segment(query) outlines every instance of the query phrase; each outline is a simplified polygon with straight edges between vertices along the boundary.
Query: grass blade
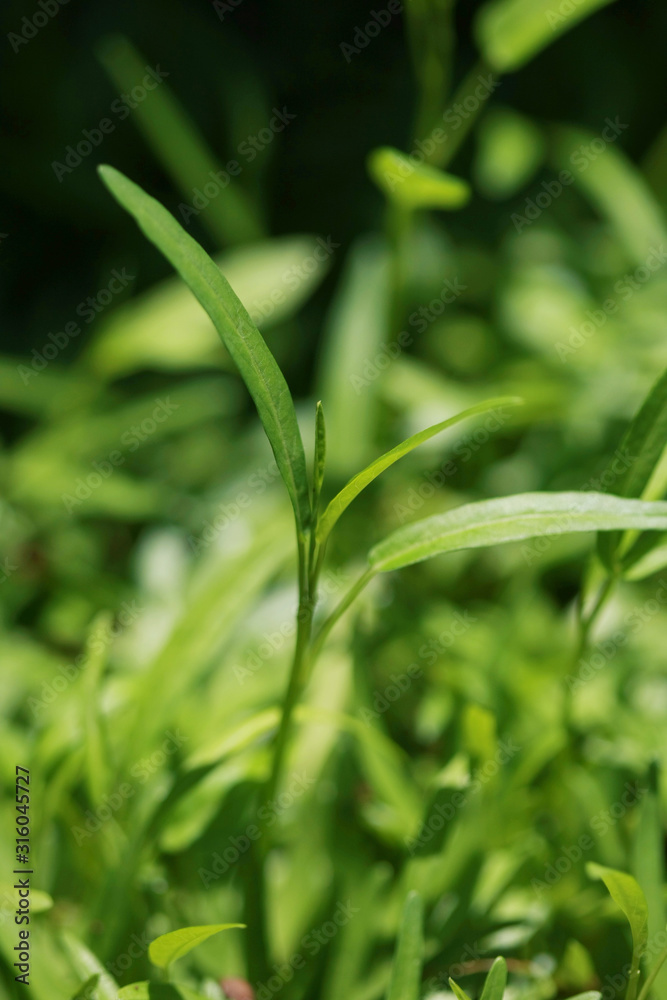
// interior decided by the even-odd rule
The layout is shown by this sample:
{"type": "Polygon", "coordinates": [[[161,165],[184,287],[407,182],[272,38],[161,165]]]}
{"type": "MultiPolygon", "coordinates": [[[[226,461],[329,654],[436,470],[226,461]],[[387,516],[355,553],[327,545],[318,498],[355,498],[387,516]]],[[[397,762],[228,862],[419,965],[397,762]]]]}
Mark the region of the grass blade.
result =
{"type": "Polygon", "coordinates": [[[472,503],[417,521],[398,530],[374,547],[369,554],[370,567],[375,572],[383,572],[401,568],[442,553],[468,548],[475,548],[539,536],[582,531],[595,531],[636,528],[649,530],[662,529],[667,525],[667,502],[651,503],[595,493],[564,492],[560,493],[530,493],[472,503]]]}
{"type": "MultiPolygon", "coordinates": [[[[649,912],[648,928],[650,940],[656,940],[663,933],[667,920],[667,909],[665,905],[663,889],[665,882],[665,873],[663,839],[659,790],[660,768],[656,759],[650,766],[646,791],[638,808],[638,820],[633,847],[633,866],[634,874],[646,898],[649,912]]],[[[652,989],[657,1000],[667,1000],[667,968],[663,967],[657,971],[652,989]]]]}
{"type": "MultiPolygon", "coordinates": [[[[163,81],[151,93],[148,102],[137,104],[134,114],[139,128],[143,133],[149,146],[190,205],[195,189],[211,182],[211,175],[225,175],[222,167],[167,84],[163,81]]],[[[208,203],[202,214],[202,221],[206,223],[211,233],[221,245],[260,239],[264,234],[253,204],[236,181],[228,176],[226,185],[208,203]]],[[[112,81],[122,91],[131,91],[146,74],[146,61],[124,36],[114,36],[105,39],[98,49],[98,58],[112,81]]]]}
{"type": "Polygon", "coordinates": [[[397,947],[393,961],[391,978],[386,1000],[419,1000],[423,954],[423,907],[420,895],[416,892],[410,892],[404,906],[397,947]]]}
{"type": "Polygon", "coordinates": [[[437,434],[467,418],[504,406],[521,404],[521,400],[515,397],[499,397],[476,405],[413,435],[377,459],[350,480],[328,505],[319,522],[317,534],[320,542],[324,541],[343,512],[362,491],[384,471],[401,458],[437,434]]]}
{"type": "Polygon", "coordinates": [[[246,310],[210,257],[193,238],[189,236],[166,209],[120,172],[109,166],[100,166],[99,171],[103,181],[117,200],[133,217],[145,234],[173,265],[212,319],[220,336],[238,368],[254,400],[293,506],[300,535],[304,534],[310,520],[310,503],[304,449],[289,388],[273,356],[246,310]]]}

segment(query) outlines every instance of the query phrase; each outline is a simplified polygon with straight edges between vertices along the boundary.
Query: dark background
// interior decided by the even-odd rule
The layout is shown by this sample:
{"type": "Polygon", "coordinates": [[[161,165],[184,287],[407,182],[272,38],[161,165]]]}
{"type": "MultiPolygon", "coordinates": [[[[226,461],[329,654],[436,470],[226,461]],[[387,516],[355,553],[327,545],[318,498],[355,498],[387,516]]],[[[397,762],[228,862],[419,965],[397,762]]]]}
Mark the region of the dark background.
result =
{"type": "MultiPolygon", "coordinates": [[[[239,181],[260,190],[273,234],[307,231],[333,235],[344,245],[373,222],[383,203],[365,174],[365,156],[376,144],[387,143],[409,149],[414,90],[402,16],[396,17],[363,52],[346,62],[340,47],[382,2],[339,0],[335,4],[273,3],[244,0],[221,20],[210,2],[181,0],[92,2],[71,0],[15,54],[7,36],[39,9],[36,0],[4,2],[0,80],[2,163],[0,187],[0,254],[1,349],[6,353],[24,355],[72,317],[73,309],[115,264],[132,260],[138,269],[135,292],[170,271],[103,189],[93,169],[99,161],[116,165],[174,210],[181,199],[147,148],[130,114],[78,168],[58,182],[51,166],[88,129],[95,127],[118,94],[96,56],[96,45],[109,34],[122,33],[138,48],[148,64],[169,71],[168,83],[223,163],[232,157],[248,120],[265,125],[273,105],[285,106],[298,117],[239,181]]],[[[505,78],[495,98],[540,119],[566,121],[598,130],[606,115],[619,115],[632,125],[623,135],[624,149],[640,160],[663,124],[667,68],[664,56],[667,6],[654,0],[629,0],[613,4],[567,33],[521,71],[505,78]]],[[[469,26],[478,3],[458,4],[458,77],[469,67],[475,54],[469,26]]],[[[485,204],[481,215],[474,208],[455,217],[452,225],[493,232],[494,211],[506,221],[508,208],[485,204]]],[[[212,250],[210,236],[195,222],[191,231],[212,250]]],[[[327,300],[327,285],[312,305],[315,311],[327,300]]],[[[470,156],[470,142],[462,148],[456,168],[470,156]]],[[[75,341],[67,352],[82,349],[75,341]]]]}

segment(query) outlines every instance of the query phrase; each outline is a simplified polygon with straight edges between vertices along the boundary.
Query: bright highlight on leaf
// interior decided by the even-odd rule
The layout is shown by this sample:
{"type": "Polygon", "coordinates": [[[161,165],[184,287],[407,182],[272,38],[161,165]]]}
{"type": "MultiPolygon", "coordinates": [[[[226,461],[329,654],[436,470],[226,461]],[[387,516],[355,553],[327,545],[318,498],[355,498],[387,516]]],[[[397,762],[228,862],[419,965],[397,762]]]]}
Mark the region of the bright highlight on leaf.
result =
{"type": "Polygon", "coordinates": [[[576,0],[564,6],[563,0],[490,0],[478,13],[475,26],[477,41],[484,58],[495,70],[503,72],[516,70],[531,59],[563,33],[597,10],[609,4],[612,0],[576,0]]]}
{"type": "Polygon", "coordinates": [[[507,965],[504,957],[497,957],[487,975],[484,985],[480,1000],[502,1000],[507,981],[507,965]]]}
{"type": "MultiPolygon", "coordinates": [[[[117,992],[118,1000],[205,1000],[204,996],[181,984],[158,984],[146,981],[142,981],[124,987],[117,992]]],[[[91,1000],[88,996],[85,1000],[91,1000]]]]}
{"type": "Polygon", "coordinates": [[[158,937],[149,945],[149,957],[152,963],[161,968],[166,968],[175,961],[184,956],[194,948],[212,936],[225,930],[236,928],[244,928],[245,924],[233,923],[197,926],[182,928],[158,937]]]}
{"type": "Polygon", "coordinates": [[[604,494],[566,492],[562,493],[530,493],[472,503],[417,521],[398,530],[373,548],[369,554],[370,567],[377,573],[404,567],[442,553],[468,548],[475,548],[544,535],[554,535],[582,531],[601,531],[619,528],[636,528],[648,530],[661,530],[667,527],[667,503],[623,499],[604,494]]]}
{"type": "Polygon", "coordinates": [[[279,367],[248,313],[218,268],[209,256],[164,207],[121,173],[110,166],[99,166],[101,178],[119,203],[130,213],[145,234],[173,265],[212,319],[221,338],[238,368],[255,403],[292,503],[300,533],[304,534],[310,519],[310,501],[304,451],[290,391],[279,367]]]}
{"type": "Polygon", "coordinates": [[[423,954],[423,905],[420,895],[416,892],[410,892],[406,899],[403,912],[397,947],[392,966],[391,978],[386,1000],[419,1000],[423,954]]]}
{"type": "Polygon", "coordinates": [[[476,405],[413,435],[377,459],[350,480],[328,505],[319,521],[317,533],[320,543],[325,540],[341,515],[350,504],[363,490],[368,485],[384,471],[401,458],[442,431],[470,417],[506,406],[520,405],[523,401],[516,397],[499,397],[476,405]]]}
{"type": "Polygon", "coordinates": [[[409,208],[416,209],[457,209],[462,207],[470,200],[471,190],[468,184],[461,179],[430,166],[414,161],[408,156],[390,147],[381,147],[371,153],[368,162],[368,167],[371,177],[389,199],[409,208]]]}

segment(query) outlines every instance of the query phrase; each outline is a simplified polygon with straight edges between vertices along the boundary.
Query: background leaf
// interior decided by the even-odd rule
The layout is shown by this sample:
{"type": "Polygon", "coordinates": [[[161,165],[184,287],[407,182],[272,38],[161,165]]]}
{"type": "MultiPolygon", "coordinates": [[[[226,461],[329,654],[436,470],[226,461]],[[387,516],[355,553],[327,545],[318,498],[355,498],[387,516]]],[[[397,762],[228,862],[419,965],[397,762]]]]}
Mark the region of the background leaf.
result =
{"type": "Polygon", "coordinates": [[[420,895],[416,892],[410,892],[407,897],[404,906],[402,920],[392,967],[391,979],[386,1000],[419,1000],[424,946],[423,937],[423,905],[420,895]]]}

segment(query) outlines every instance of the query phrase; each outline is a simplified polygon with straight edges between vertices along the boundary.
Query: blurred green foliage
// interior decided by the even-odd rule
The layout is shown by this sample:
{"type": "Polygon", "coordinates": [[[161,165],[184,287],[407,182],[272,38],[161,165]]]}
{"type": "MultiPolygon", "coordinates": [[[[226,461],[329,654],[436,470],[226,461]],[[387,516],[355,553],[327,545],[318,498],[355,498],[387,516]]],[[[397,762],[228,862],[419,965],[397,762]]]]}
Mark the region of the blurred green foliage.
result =
{"type": "MultiPolygon", "coordinates": [[[[66,6],[23,42],[11,41],[38,9],[8,2],[3,77],[4,194],[11,198],[0,241],[4,352],[0,360],[0,534],[2,750],[0,996],[56,1000],[114,997],[121,986],[150,976],[149,940],[179,928],[242,920],[248,928],[213,937],[181,962],[184,985],[215,1000],[222,977],[247,977],[269,996],[400,1000],[415,978],[391,973],[394,952],[422,950],[422,995],[449,994],[449,976],[476,997],[495,955],[506,956],[512,997],[545,1000],[599,988],[605,1000],[625,993],[633,943],[617,908],[586,875],[586,861],[634,874],[648,899],[648,970],[665,934],[665,550],[659,545],[614,589],[585,644],[577,648],[574,610],[601,578],[589,536],[548,536],[482,552],[464,551],[378,579],[334,631],[308,686],[280,793],[263,806],[272,844],[262,861],[268,896],[261,921],[253,832],[292,653],[296,599],[290,511],[275,462],[229,358],[197,303],[104,192],[93,167],[107,160],[142,181],[211,252],[264,335],[294,391],[309,456],[315,399],[323,399],[329,444],[325,501],[364,464],[406,437],[488,397],[519,395],[526,403],[449,430],[387,470],[343,515],[321,586],[323,607],[332,607],[355,579],[362,554],[395,527],[467,501],[535,490],[621,491],[631,460],[621,434],[667,362],[663,8],[651,3],[575,4],[551,4],[496,0],[471,6],[426,0],[374,20],[364,5],[168,3],[66,6]],[[30,767],[33,875],[30,988],[13,982],[14,765],[30,767]],[[426,913],[423,931],[399,926],[409,892],[419,891],[426,913]],[[471,187],[470,202],[444,214],[454,181],[471,187]],[[103,137],[90,153],[75,152],[85,129],[103,137]],[[140,81],[159,65],[169,76],[150,90],[140,81]]],[[[644,496],[664,497],[666,462],[658,460],[644,496]]],[[[665,973],[651,986],[656,1000],[667,998],[665,973]]]]}

